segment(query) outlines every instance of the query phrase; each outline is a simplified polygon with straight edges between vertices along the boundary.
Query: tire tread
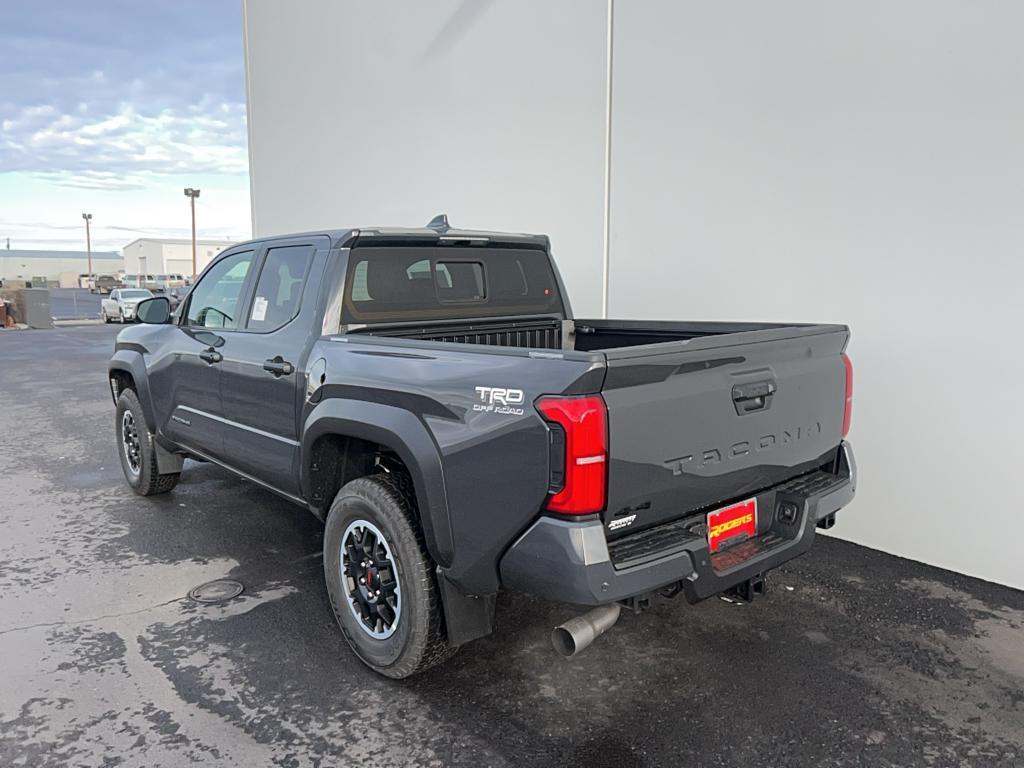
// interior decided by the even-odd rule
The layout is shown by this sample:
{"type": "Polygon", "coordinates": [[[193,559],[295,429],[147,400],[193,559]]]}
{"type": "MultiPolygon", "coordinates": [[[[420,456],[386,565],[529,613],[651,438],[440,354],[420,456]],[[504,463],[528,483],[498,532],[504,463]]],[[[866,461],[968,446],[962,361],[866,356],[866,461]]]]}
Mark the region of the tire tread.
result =
{"type": "MultiPolygon", "coordinates": [[[[398,565],[408,576],[419,580],[418,589],[411,590],[406,599],[422,599],[426,601],[420,606],[426,618],[426,632],[412,631],[407,646],[395,662],[387,666],[380,666],[365,659],[350,638],[348,630],[339,617],[339,624],[354,651],[369,666],[379,673],[397,679],[405,678],[422,672],[451,658],[458,649],[448,644],[440,595],[435,574],[435,565],[427,550],[417,515],[417,508],[411,479],[406,475],[394,472],[383,472],[351,481],[338,492],[328,518],[337,512],[336,507],[345,496],[357,495],[374,503],[380,515],[388,521],[388,534],[405,545],[402,550],[404,556],[398,565]],[[399,520],[393,519],[395,510],[402,516],[399,520]]],[[[332,597],[332,604],[337,615],[343,606],[338,606],[332,597]]]]}
{"type": "MultiPolygon", "coordinates": [[[[144,433],[142,460],[144,464],[140,473],[138,485],[129,484],[136,493],[143,496],[159,495],[171,491],[179,481],[180,473],[159,474],[155,447],[153,443],[154,439],[147,426],[141,404],[134,390],[126,388],[119,395],[119,405],[132,412],[140,433],[144,433]]],[[[115,423],[119,454],[123,452],[119,434],[121,409],[119,406],[115,423]]],[[[125,458],[119,455],[123,467],[125,458]]]]}

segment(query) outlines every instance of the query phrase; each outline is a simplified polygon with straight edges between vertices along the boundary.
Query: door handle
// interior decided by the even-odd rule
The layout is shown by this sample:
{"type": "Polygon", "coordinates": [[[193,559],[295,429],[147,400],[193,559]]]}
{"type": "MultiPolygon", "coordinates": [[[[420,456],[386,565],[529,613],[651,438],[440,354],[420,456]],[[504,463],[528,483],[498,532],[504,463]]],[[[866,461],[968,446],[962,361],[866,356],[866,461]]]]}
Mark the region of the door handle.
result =
{"type": "Polygon", "coordinates": [[[223,356],[213,348],[209,348],[199,353],[199,358],[211,365],[221,362],[223,358],[223,356]]]}
{"type": "Polygon", "coordinates": [[[293,364],[285,360],[279,355],[274,358],[265,361],[262,368],[271,373],[276,377],[292,374],[295,370],[293,364]]]}

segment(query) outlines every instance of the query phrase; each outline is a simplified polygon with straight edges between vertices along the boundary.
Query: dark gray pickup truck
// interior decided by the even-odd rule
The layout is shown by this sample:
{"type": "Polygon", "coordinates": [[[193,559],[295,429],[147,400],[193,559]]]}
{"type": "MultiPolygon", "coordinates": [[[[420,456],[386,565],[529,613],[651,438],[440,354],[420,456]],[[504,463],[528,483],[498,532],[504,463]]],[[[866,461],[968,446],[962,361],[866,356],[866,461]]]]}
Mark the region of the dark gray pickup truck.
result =
{"type": "Polygon", "coordinates": [[[658,322],[574,318],[545,236],[454,230],[439,216],[427,228],[337,230],[264,239],[227,248],[207,268],[173,316],[163,296],[139,304],[140,325],[121,330],[109,368],[119,450],[127,482],[142,496],[174,489],[185,459],[214,462],[306,508],[326,522],[323,553],[326,584],[337,620],[354,653],[379,673],[402,678],[444,660],[460,645],[492,631],[497,594],[506,588],[592,609],[554,630],[555,649],[571,656],[616,621],[622,605],[639,611],[655,596],[683,594],[691,603],[720,593],[747,600],[762,591],[765,572],[809,550],[817,527],[829,527],[854,494],[856,469],[848,442],[852,387],[847,326],[756,323],[658,322]]]}

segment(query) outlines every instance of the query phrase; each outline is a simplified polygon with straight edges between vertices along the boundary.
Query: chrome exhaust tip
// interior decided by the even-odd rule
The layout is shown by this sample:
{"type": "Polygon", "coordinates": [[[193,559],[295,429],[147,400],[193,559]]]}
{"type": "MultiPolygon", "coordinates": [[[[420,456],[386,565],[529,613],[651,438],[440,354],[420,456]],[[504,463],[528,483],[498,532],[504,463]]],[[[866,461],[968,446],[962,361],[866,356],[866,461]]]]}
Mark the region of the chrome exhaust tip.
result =
{"type": "Polygon", "coordinates": [[[617,602],[595,608],[560,625],[553,630],[551,637],[552,644],[556,652],[565,657],[572,657],[583,651],[598,637],[613,626],[620,616],[621,607],[617,602]]]}

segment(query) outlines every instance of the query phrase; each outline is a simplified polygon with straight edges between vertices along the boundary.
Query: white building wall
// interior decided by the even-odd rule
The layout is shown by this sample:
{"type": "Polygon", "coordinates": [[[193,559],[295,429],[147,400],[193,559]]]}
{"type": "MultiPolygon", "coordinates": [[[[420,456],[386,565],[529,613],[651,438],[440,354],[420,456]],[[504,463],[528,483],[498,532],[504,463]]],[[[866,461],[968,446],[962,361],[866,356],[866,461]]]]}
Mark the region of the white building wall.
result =
{"type": "Polygon", "coordinates": [[[1018,542],[1024,538],[1024,507],[1013,497],[1013,480],[1023,457],[1024,414],[1015,404],[1014,388],[1024,377],[1019,330],[1024,314],[1018,293],[1024,281],[1024,70],[1019,33],[1024,27],[1024,5],[1010,3],[921,0],[912,2],[692,4],[664,1],[615,4],[611,224],[611,312],[614,316],[845,322],[852,327],[850,354],[856,368],[852,439],[862,475],[857,499],[832,532],[893,553],[1024,588],[1018,542]]]}
{"type": "Polygon", "coordinates": [[[329,227],[384,225],[423,226],[438,212],[448,212],[453,226],[550,233],[579,310],[592,314],[600,308],[605,94],[605,6],[590,0],[474,3],[461,1],[365,3],[318,0],[298,3],[244,2],[247,57],[254,228],[256,236],[329,227]]]}
{"type": "MultiPolygon", "coordinates": [[[[190,241],[183,242],[153,239],[135,241],[124,249],[126,272],[133,274],[141,273],[144,264],[147,274],[165,274],[172,273],[190,276],[192,272],[192,247],[190,241]]],[[[216,255],[232,244],[228,241],[197,241],[196,255],[197,273],[202,271],[216,255]]]]}
{"type": "MultiPolygon", "coordinates": [[[[88,257],[25,257],[6,255],[0,250],[0,279],[19,280],[27,280],[39,275],[50,281],[58,281],[63,273],[86,274],[88,270],[88,257]]],[[[92,262],[93,272],[97,274],[113,274],[123,266],[120,258],[94,257],[92,262]]]]}
{"type": "MultiPolygon", "coordinates": [[[[163,258],[161,272],[188,275],[192,275],[192,250],[191,243],[168,243],[163,246],[163,258]]],[[[196,270],[197,274],[201,272],[225,246],[223,243],[197,242],[196,251],[196,270]]]]}
{"type": "MultiPolygon", "coordinates": [[[[858,498],[833,529],[836,534],[891,552],[1024,588],[1015,542],[1024,536],[1024,516],[1011,495],[1022,419],[1012,394],[1024,371],[1015,330],[1022,317],[1015,291],[1022,281],[1024,186],[1024,70],[1018,41],[1024,6],[990,0],[972,5],[943,0],[837,5],[809,1],[731,5],[619,1],[614,12],[609,208],[611,316],[643,318],[832,321],[850,323],[856,378],[853,435],[862,474],[858,498]]],[[[259,235],[329,226],[424,223],[441,209],[459,226],[549,232],[578,315],[597,314],[601,305],[606,120],[607,6],[599,2],[365,3],[309,0],[300,4],[245,3],[254,230],[259,235]]]]}
{"type": "Polygon", "coordinates": [[[155,274],[159,272],[162,265],[162,248],[158,241],[140,240],[130,244],[123,249],[126,274],[155,274]]]}

